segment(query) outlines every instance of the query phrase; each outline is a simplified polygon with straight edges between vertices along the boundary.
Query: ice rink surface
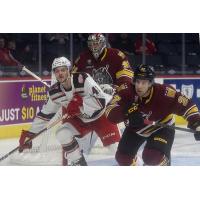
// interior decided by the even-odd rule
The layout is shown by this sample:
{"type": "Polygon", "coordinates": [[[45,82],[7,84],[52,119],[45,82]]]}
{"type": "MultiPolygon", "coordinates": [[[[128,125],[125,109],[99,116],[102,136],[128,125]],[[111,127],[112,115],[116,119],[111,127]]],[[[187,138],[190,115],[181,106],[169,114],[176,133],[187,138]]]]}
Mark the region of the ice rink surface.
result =
{"type": "MultiPolygon", "coordinates": [[[[174,143],[172,149],[172,163],[171,161],[172,166],[200,166],[200,142],[195,141],[193,134],[179,131],[176,131],[176,134],[174,143]]],[[[114,158],[114,155],[102,154],[93,153],[89,155],[86,155],[86,159],[88,163],[89,166],[113,166],[117,165],[117,164],[114,158]]],[[[18,145],[18,139],[7,139],[5,140],[0,140],[0,155],[1,157],[13,149],[18,145]]],[[[8,158],[1,162],[0,165],[9,166],[9,165],[13,165],[10,161],[9,156],[8,158]]],[[[142,148],[139,153],[139,159],[141,152],[142,148]]]]}

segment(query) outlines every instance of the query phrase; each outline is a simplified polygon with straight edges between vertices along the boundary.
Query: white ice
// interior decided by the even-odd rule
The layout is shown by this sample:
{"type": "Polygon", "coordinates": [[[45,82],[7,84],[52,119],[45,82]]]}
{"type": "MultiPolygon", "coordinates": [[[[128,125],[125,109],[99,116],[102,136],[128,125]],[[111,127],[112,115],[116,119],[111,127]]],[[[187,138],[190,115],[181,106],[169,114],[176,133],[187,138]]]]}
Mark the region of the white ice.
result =
{"type": "MultiPolygon", "coordinates": [[[[177,131],[176,130],[176,134],[174,143],[172,149],[171,155],[172,163],[171,161],[172,166],[200,166],[200,142],[195,141],[193,134],[185,132],[177,131]]],[[[117,164],[114,158],[114,153],[113,155],[103,154],[90,154],[88,157],[86,154],[86,159],[88,163],[89,166],[113,166],[117,165],[117,164]]],[[[4,156],[7,153],[13,149],[18,145],[18,139],[3,139],[5,140],[0,140],[0,157],[4,156]]],[[[5,166],[10,165],[14,165],[10,163],[9,157],[3,161],[0,162],[0,165],[4,165],[5,166]]]]}

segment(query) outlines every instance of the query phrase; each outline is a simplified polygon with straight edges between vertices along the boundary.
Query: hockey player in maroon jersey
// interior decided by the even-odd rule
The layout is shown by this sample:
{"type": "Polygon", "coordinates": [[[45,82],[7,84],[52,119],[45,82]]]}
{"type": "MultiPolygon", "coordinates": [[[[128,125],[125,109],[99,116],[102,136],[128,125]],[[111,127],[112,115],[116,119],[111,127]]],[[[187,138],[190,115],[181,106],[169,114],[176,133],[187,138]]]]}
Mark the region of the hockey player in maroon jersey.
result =
{"type": "Polygon", "coordinates": [[[55,116],[63,116],[63,108],[69,117],[62,121],[64,122],[60,125],[56,132],[56,136],[62,147],[63,153],[63,165],[87,165],[78,143],[76,140],[75,136],[83,137],[84,136],[91,131],[98,129],[107,124],[102,123],[101,118],[105,111],[106,107],[108,103],[112,98],[112,96],[104,93],[98,85],[92,78],[89,74],[83,72],[70,74],[71,62],[67,58],[63,57],[58,57],[60,58],[55,58],[52,65],[52,69],[57,81],[55,84],[50,87],[49,92],[49,97],[47,102],[43,106],[41,111],[37,115],[33,122],[31,127],[29,131],[25,131],[23,130],[19,141],[20,145],[20,152],[27,148],[31,148],[32,144],[30,143],[26,144],[27,139],[34,138],[34,134],[36,134],[46,127],[50,120],[55,116]]]}
{"type": "MultiPolygon", "coordinates": [[[[106,40],[103,34],[90,34],[88,38],[88,50],[84,51],[80,55],[76,60],[73,68],[73,72],[84,72],[89,73],[98,84],[99,84],[103,91],[110,93],[113,93],[113,86],[117,87],[117,91],[123,96],[125,96],[130,92],[129,88],[131,84],[133,76],[133,72],[131,68],[128,60],[125,54],[117,49],[109,48],[106,47],[106,40]]],[[[101,139],[104,146],[109,146],[110,150],[115,146],[114,143],[119,142],[120,134],[117,125],[110,123],[105,117],[101,119],[106,125],[100,128],[97,134],[101,139]]]]}
{"type": "Polygon", "coordinates": [[[131,90],[132,94],[124,98],[116,94],[111,103],[107,108],[106,115],[109,120],[114,123],[125,122],[126,127],[119,143],[117,152],[116,153],[116,159],[119,165],[134,165],[137,152],[141,145],[146,141],[142,155],[144,165],[170,165],[170,153],[174,139],[175,131],[173,128],[156,126],[146,123],[147,122],[152,121],[173,126],[175,122],[173,114],[176,114],[185,118],[188,122],[188,127],[194,130],[194,135],[196,140],[200,140],[200,114],[198,108],[192,101],[169,85],[154,83],[155,73],[153,67],[146,65],[140,65],[135,71],[133,84],[131,90]]]}

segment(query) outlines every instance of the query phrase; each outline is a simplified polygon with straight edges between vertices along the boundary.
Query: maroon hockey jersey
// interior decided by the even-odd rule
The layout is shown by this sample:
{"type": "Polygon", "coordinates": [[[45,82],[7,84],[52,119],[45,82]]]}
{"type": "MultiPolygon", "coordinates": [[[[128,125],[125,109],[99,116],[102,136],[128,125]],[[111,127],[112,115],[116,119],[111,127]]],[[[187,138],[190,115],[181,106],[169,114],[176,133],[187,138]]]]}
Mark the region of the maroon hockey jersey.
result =
{"type": "MultiPolygon", "coordinates": [[[[172,87],[168,85],[163,85],[155,83],[151,89],[148,97],[143,98],[139,98],[135,90],[134,86],[132,86],[132,95],[125,98],[118,95],[115,95],[111,103],[107,108],[106,113],[107,118],[112,122],[117,123],[125,121],[126,126],[130,128],[127,119],[128,108],[129,109],[137,103],[138,105],[138,111],[142,113],[144,118],[148,120],[166,124],[170,125],[174,124],[174,114],[182,116],[189,122],[189,126],[198,120],[200,121],[200,114],[198,109],[196,105],[189,99],[185,96],[178,92],[172,87]]],[[[138,134],[146,137],[150,135],[157,130],[162,127],[158,127],[150,125],[146,125],[146,126],[137,131],[138,134]]]]}
{"type": "Polygon", "coordinates": [[[93,78],[99,85],[104,84],[112,84],[118,86],[117,89],[120,94],[120,95],[124,96],[125,94],[125,97],[129,91],[130,93],[130,86],[132,82],[133,72],[131,68],[128,60],[125,54],[122,52],[116,49],[110,48],[105,48],[100,57],[96,60],[93,56],[89,50],[86,51],[80,54],[80,56],[76,59],[72,72],[78,72],[76,71],[89,73],[93,78]]]}

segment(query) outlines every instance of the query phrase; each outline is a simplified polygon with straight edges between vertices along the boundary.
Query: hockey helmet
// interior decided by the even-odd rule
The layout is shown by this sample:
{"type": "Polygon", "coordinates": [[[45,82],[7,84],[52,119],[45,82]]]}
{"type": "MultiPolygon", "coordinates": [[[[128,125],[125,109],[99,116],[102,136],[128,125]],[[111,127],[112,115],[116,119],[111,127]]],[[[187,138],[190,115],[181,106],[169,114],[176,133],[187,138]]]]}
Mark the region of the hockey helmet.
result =
{"type": "Polygon", "coordinates": [[[89,49],[92,53],[96,60],[98,58],[105,48],[106,46],[106,40],[103,34],[97,33],[95,34],[90,34],[88,38],[88,47],[89,49]]]}
{"type": "Polygon", "coordinates": [[[153,67],[152,66],[141,64],[143,65],[141,65],[135,69],[134,74],[134,82],[137,79],[149,80],[153,82],[155,77],[155,72],[153,67]]]}
{"type": "Polygon", "coordinates": [[[57,57],[59,58],[55,58],[52,64],[52,69],[54,72],[55,68],[59,67],[64,66],[66,66],[69,70],[71,66],[71,62],[65,57],[57,57]]]}

